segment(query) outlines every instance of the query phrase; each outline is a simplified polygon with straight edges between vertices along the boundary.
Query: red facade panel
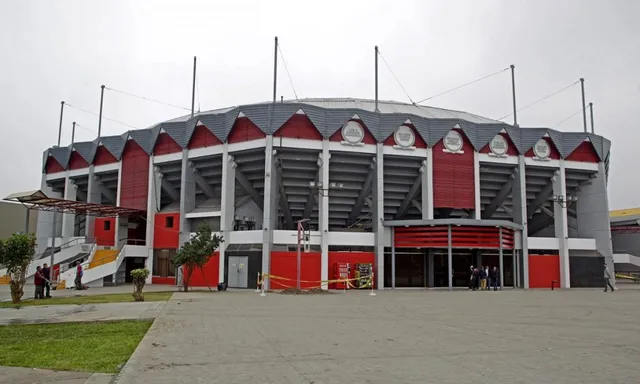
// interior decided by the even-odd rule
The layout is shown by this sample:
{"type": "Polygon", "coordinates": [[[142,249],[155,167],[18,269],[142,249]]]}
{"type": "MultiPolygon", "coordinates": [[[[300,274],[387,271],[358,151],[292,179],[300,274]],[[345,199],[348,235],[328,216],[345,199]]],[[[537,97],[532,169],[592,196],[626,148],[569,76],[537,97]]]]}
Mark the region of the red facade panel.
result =
{"type": "Polygon", "coordinates": [[[97,147],[97,148],[93,164],[97,166],[98,165],[102,165],[114,163],[118,162],[118,160],[103,146],[101,145],[97,147]]]}
{"type": "Polygon", "coordinates": [[[152,276],[152,284],[171,285],[175,285],[176,283],[176,278],[174,277],[166,277],[152,276]]]}
{"type": "Polygon", "coordinates": [[[442,208],[475,209],[475,193],[474,148],[461,130],[458,130],[463,139],[462,153],[450,153],[445,151],[445,147],[442,139],[432,148],[433,164],[433,188],[434,208],[442,208]]]}
{"type": "MultiPolygon", "coordinates": [[[[423,148],[421,149],[427,148],[427,146],[426,142],[425,142],[412,124],[404,124],[407,126],[411,128],[414,134],[415,138],[415,140],[414,147],[419,148],[423,148]]],[[[393,135],[392,133],[383,143],[385,145],[390,146],[394,146],[398,144],[395,141],[395,131],[393,135]]]]}
{"type": "Polygon", "coordinates": [[[137,209],[147,211],[149,168],[149,155],[136,143],[130,139],[125,146],[122,157],[122,163],[120,201],[120,206],[128,208],[137,209]]]}
{"type": "MultiPolygon", "coordinates": [[[[358,123],[363,127],[364,133],[363,143],[373,145],[378,144],[375,138],[368,129],[364,123],[360,120],[354,119],[349,120],[354,121],[358,123]]],[[[340,128],[330,136],[329,140],[335,142],[340,142],[344,141],[342,134],[342,129],[340,128]]]]}
{"type": "MultiPolygon", "coordinates": [[[[560,154],[558,150],[552,140],[548,137],[544,137],[541,139],[544,139],[549,144],[550,150],[550,154],[549,159],[558,160],[560,159],[560,154]]],[[[526,152],[525,156],[527,157],[531,157],[531,158],[535,157],[533,150],[533,147],[526,152]]]]}
{"type": "Polygon", "coordinates": [[[228,143],[234,143],[243,142],[265,138],[266,137],[265,133],[260,130],[252,121],[245,117],[239,117],[235,122],[229,134],[227,139],[228,143]]]}
{"type": "MultiPolygon", "coordinates": [[[[500,132],[502,133],[498,133],[505,138],[508,144],[508,148],[507,153],[508,156],[518,156],[518,152],[515,145],[514,144],[510,138],[508,134],[500,132]]],[[[491,153],[491,152],[489,144],[487,144],[478,152],[480,153],[487,154],[491,153]]]]}
{"type": "Polygon", "coordinates": [[[156,249],[175,249],[179,248],[180,217],[180,212],[173,212],[171,213],[155,213],[154,225],[153,246],[156,249]]]}
{"type": "Polygon", "coordinates": [[[321,134],[306,115],[299,114],[295,114],[281,127],[274,133],[273,137],[283,137],[299,139],[316,140],[322,140],[323,138],[321,134]]]}
{"type": "Polygon", "coordinates": [[[590,141],[585,141],[579,145],[565,160],[572,161],[585,162],[596,163],[600,162],[599,157],[592,144],[590,141]]]}
{"type": "Polygon", "coordinates": [[[114,246],[115,240],[115,231],[116,231],[114,218],[101,218],[99,217],[94,219],[94,234],[97,246],[114,246]]]}
{"type": "Polygon", "coordinates": [[[222,144],[222,141],[215,136],[209,129],[202,125],[196,127],[193,133],[188,146],[189,149],[202,148],[218,145],[222,144]]]}
{"type": "MultiPolygon", "coordinates": [[[[296,287],[297,271],[297,252],[289,252],[284,251],[280,252],[271,252],[271,274],[273,275],[292,280],[270,280],[270,287],[273,289],[284,289],[290,287],[296,287]]],[[[321,256],[320,252],[314,252],[304,253],[301,254],[301,279],[307,282],[301,282],[301,288],[309,288],[320,287],[321,273],[321,256]]]]}
{"type": "Polygon", "coordinates": [[[89,165],[85,159],[79,154],[78,155],[77,151],[72,151],[69,162],[69,169],[72,170],[85,168],[89,167],[89,165]]]}
{"type": "Polygon", "coordinates": [[[204,287],[211,286],[212,288],[216,287],[219,282],[219,251],[215,251],[213,255],[208,262],[204,267],[202,271],[198,270],[194,271],[190,278],[189,285],[193,287],[204,287]]]}
{"type": "Polygon", "coordinates": [[[54,156],[49,156],[47,159],[45,166],[45,173],[48,174],[56,173],[65,171],[64,167],[56,160],[52,157],[54,156]]]}
{"type": "Polygon", "coordinates": [[[551,288],[552,281],[556,281],[556,286],[558,286],[560,279],[560,270],[559,255],[535,255],[529,254],[528,260],[529,262],[529,284],[530,288],[551,288]]]}
{"type": "Polygon", "coordinates": [[[154,150],[154,155],[162,155],[174,153],[182,151],[182,148],[166,133],[160,133],[157,138],[154,150]]]}
{"type": "MultiPolygon", "coordinates": [[[[428,226],[426,227],[398,227],[394,228],[394,246],[400,248],[448,248],[448,226],[428,226]]],[[[452,226],[452,248],[470,248],[499,249],[500,245],[500,241],[499,228],[491,227],[452,226]]],[[[513,231],[507,228],[502,228],[502,245],[503,249],[513,249],[514,245],[514,236],[513,231]]]]}

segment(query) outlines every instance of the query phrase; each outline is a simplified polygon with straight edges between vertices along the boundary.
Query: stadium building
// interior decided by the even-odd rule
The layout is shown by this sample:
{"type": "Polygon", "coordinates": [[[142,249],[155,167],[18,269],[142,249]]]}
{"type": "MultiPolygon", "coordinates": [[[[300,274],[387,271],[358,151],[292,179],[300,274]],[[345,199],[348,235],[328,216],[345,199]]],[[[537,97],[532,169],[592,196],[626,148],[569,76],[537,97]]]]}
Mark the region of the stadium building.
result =
{"type": "Polygon", "coordinates": [[[171,263],[172,256],[203,221],[225,238],[201,276],[193,276],[195,285],[225,281],[232,287],[255,287],[258,271],[293,279],[297,273],[298,222],[304,227],[301,275],[307,287],[321,284],[312,282],[334,278],[340,266],[372,263],[376,288],[425,287],[467,287],[470,265],[499,266],[504,287],[538,288],[603,286],[602,267],[605,262],[614,270],[606,191],[610,141],[598,135],[580,132],[561,132],[546,128],[523,128],[464,112],[393,102],[353,99],[308,99],[225,108],[165,121],[150,128],[49,149],[44,152],[41,191],[13,196],[13,200],[32,201],[43,207],[58,206],[56,221],[51,212],[39,212],[38,221],[39,254],[50,250],[52,232],[56,238],[56,264],[60,263],[61,281],[73,282],[73,263],[86,262],[85,281],[97,286],[127,281],[130,270],[144,265],[153,272],[149,282],[175,284],[177,272],[171,263]]]}

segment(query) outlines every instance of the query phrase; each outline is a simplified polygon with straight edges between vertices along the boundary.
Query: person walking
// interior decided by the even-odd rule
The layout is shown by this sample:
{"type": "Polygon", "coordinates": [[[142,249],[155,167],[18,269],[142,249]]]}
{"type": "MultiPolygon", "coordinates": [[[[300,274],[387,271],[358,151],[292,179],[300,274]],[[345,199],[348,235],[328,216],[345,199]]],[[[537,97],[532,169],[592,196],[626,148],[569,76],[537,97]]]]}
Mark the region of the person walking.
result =
{"type": "Polygon", "coordinates": [[[495,291],[499,290],[498,289],[499,281],[500,277],[500,273],[497,267],[494,266],[493,269],[493,273],[494,277],[492,282],[494,290],[495,291]]]}
{"type": "Polygon", "coordinates": [[[44,263],[41,271],[44,278],[43,281],[43,285],[42,283],[43,288],[42,292],[45,298],[51,298],[50,291],[51,286],[50,281],[50,268],[49,268],[47,263],[44,263]]]}
{"type": "Polygon", "coordinates": [[[496,278],[496,268],[494,267],[489,270],[489,286],[488,288],[490,291],[491,287],[496,287],[495,283],[497,279],[496,278]]]}
{"type": "Polygon", "coordinates": [[[75,282],[74,280],[76,290],[80,290],[84,289],[83,284],[82,286],[83,269],[81,264],[78,264],[77,266],[76,273],[75,282]]]}
{"type": "Polygon", "coordinates": [[[479,273],[480,283],[480,289],[482,290],[486,290],[487,288],[487,275],[485,267],[481,266],[480,267],[479,273]]]}
{"type": "Polygon", "coordinates": [[[470,267],[470,273],[469,288],[470,290],[473,289],[474,285],[474,268],[472,264],[470,267]]]}
{"type": "Polygon", "coordinates": [[[43,285],[44,276],[42,274],[41,270],[41,266],[37,266],[36,273],[35,271],[34,278],[35,292],[34,299],[43,299],[42,291],[43,285]]]}
{"type": "Polygon", "coordinates": [[[609,287],[611,289],[611,293],[615,291],[615,289],[611,283],[611,274],[606,263],[604,265],[604,279],[605,281],[604,292],[607,292],[609,287]]]}

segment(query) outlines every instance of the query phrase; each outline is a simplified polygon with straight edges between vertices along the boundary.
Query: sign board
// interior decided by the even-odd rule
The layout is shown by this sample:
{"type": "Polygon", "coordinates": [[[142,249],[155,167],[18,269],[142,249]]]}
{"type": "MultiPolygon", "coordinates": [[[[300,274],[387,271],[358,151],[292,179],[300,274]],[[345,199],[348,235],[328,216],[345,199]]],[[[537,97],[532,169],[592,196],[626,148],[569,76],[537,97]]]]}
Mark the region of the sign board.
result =
{"type": "Polygon", "coordinates": [[[415,143],[415,135],[412,129],[405,125],[400,125],[394,133],[394,140],[397,146],[403,149],[408,149],[413,147],[415,143]]]}
{"type": "Polygon", "coordinates": [[[551,154],[550,146],[548,142],[543,139],[541,139],[534,145],[533,150],[534,154],[536,158],[543,160],[545,160],[549,158],[551,154]]]}
{"type": "Polygon", "coordinates": [[[489,145],[491,153],[497,156],[501,157],[506,155],[508,151],[508,143],[504,136],[498,134],[490,141],[489,145]]]}
{"type": "Polygon", "coordinates": [[[344,144],[353,145],[361,145],[364,138],[364,129],[358,122],[354,121],[348,121],[342,128],[341,132],[342,134],[344,144]]]}
{"type": "Polygon", "coordinates": [[[450,130],[446,135],[443,140],[444,145],[447,151],[455,153],[461,152],[463,145],[463,140],[461,134],[454,130],[450,130]]]}

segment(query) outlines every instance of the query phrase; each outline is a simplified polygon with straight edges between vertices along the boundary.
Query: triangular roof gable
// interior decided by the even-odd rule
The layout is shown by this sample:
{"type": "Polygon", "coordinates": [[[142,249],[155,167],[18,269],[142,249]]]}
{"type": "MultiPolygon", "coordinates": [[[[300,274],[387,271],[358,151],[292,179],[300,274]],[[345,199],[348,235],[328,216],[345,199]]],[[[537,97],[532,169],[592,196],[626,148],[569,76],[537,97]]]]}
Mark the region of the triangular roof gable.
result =
{"type": "Polygon", "coordinates": [[[48,174],[52,173],[56,173],[65,171],[65,167],[64,167],[50,154],[49,154],[46,159],[44,167],[43,172],[48,174]]]}
{"type": "Polygon", "coordinates": [[[427,143],[429,147],[433,147],[445,137],[452,129],[458,127],[462,132],[460,121],[456,119],[441,119],[435,120],[433,119],[429,121],[429,132],[430,134],[427,143]]]}
{"type": "Polygon", "coordinates": [[[323,136],[306,114],[302,113],[298,113],[298,111],[305,112],[298,108],[294,114],[289,117],[290,118],[280,125],[280,126],[273,134],[274,137],[280,137],[278,136],[297,138],[293,136],[288,135],[292,128],[300,132],[300,131],[291,125],[295,124],[303,124],[308,132],[305,133],[305,137],[300,138],[315,140],[322,140],[323,136]]]}
{"type": "Polygon", "coordinates": [[[574,152],[580,147],[586,143],[587,143],[592,151],[592,154],[600,161],[604,161],[597,149],[595,143],[591,139],[587,133],[581,132],[565,132],[563,137],[564,141],[565,149],[564,147],[565,155],[564,159],[569,159],[574,152]]]}
{"type": "MultiPolygon", "coordinates": [[[[457,123],[453,125],[449,127],[449,128],[435,144],[434,142],[434,146],[443,141],[446,135],[452,130],[456,130],[462,137],[463,143],[467,144],[473,147],[473,145],[462,128],[460,124],[457,123]]],[[[440,130],[442,127],[437,128],[440,130]]]]}
{"type": "MultiPolygon", "coordinates": [[[[353,116],[357,114],[358,111],[354,109],[333,109],[331,110],[325,110],[326,122],[326,128],[325,132],[321,132],[325,138],[331,138],[335,136],[342,128],[344,124],[348,121],[352,120],[353,116]]],[[[319,129],[317,125],[315,126],[319,129]]]]}
{"type": "Polygon", "coordinates": [[[245,105],[238,108],[240,112],[244,114],[258,129],[262,131],[265,135],[270,133],[269,123],[271,107],[270,106],[260,105],[245,105]]]}
{"type": "Polygon", "coordinates": [[[80,155],[78,151],[74,150],[72,150],[70,154],[69,164],[68,165],[68,169],[78,169],[85,168],[89,167],[89,162],[80,155]]]}
{"type": "Polygon", "coordinates": [[[287,103],[287,104],[279,103],[281,104],[275,103],[271,108],[271,121],[268,128],[268,133],[274,134],[277,131],[297,113],[301,109],[299,105],[287,103]]]}
{"type": "Polygon", "coordinates": [[[233,142],[238,142],[252,140],[260,138],[264,138],[266,136],[265,132],[256,125],[249,117],[245,116],[240,116],[240,113],[237,118],[234,122],[225,140],[230,143],[233,142]]]}
{"type": "Polygon", "coordinates": [[[70,148],[68,147],[54,147],[49,150],[50,155],[54,157],[57,162],[65,169],[68,167],[68,163],[70,155],[70,148]]]}
{"type": "Polygon", "coordinates": [[[415,140],[414,147],[419,148],[426,148],[427,146],[426,140],[424,140],[420,133],[410,119],[406,119],[394,129],[394,131],[383,141],[384,145],[397,145],[396,141],[394,136],[397,129],[398,128],[403,125],[408,127],[414,132],[415,140]]]}
{"type": "MultiPolygon", "coordinates": [[[[405,114],[393,114],[389,115],[381,115],[379,122],[379,133],[387,135],[383,141],[384,144],[388,141],[393,141],[395,144],[395,140],[393,137],[398,127],[405,125],[410,127],[414,133],[415,137],[416,143],[423,143],[426,147],[427,140],[423,137],[421,132],[417,128],[410,116],[405,114]]],[[[422,145],[418,144],[417,147],[422,147],[422,145]]]]}
{"type": "Polygon", "coordinates": [[[97,148],[96,142],[79,142],[73,144],[73,149],[75,149],[82,158],[89,164],[93,162],[97,148]]]}
{"type": "Polygon", "coordinates": [[[182,148],[184,149],[187,144],[185,124],[184,122],[164,122],[159,125],[160,130],[159,134],[161,133],[165,133],[170,136],[173,141],[182,148]]]}
{"type": "Polygon", "coordinates": [[[301,109],[324,138],[331,136],[326,134],[327,130],[327,119],[326,112],[324,108],[317,107],[309,105],[302,105],[301,109]]]}
{"type": "Polygon", "coordinates": [[[160,131],[159,125],[151,128],[136,130],[129,131],[129,137],[135,141],[148,155],[151,155],[155,146],[156,141],[160,131]]]}
{"type": "Polygon", "coordinates": [[[118,160],[121,158],[128,135],[128,133],[125,133],[126,137],[121,136],[123,135],[101,137],[96,140],[96,145],[102,145],[112,156],[118,160]]]}
{"type": "Polygon", "coordinates": [[[541,139],[546,136],[548,136],[555,149],[560,155],[560,157],[563,157],[562,144],[562,133],[557,131],[552,130],[547,128],[521,128],[521,153],[526,153],[541,139]]]}
{"type": "MultiPolygon", "coordinates": [[[[205,126],[214,136],[222,142],[226,141],[229,134],[239,114],[239,108],[234,108],[224,113],[212,114],[202,114],[197,116],[201,124],[205,126]]],[[[188,136],[189,138],[188,142],[190,142],[191,136],[188,136]]],[[[192,128],[195,129],[195,122],[192,128]]],[[[191,119],[188,124],[192,123],[191,119]]]]}
{"type": "Polygon", "coordinates": [[[362,125],[364,132],[364,137],[361,143],[370,144],[375,144],[378,142],[374,135],[372,134],[367,125],[362,119],[359,114],[354,114],[349,118],[347,118],[333,134],[329,138],[330,141],[343,141],[342,132],[342,127],[349,121],[355,121],[362,125]]]}
{"type": "MultiPolygon", "coordinates": [[[[505,155],[509,156],[514,155],[509,153],[509,151],[512,147],[515,152],[516,155],[519,154],[518,149],[513,140],[506,129],[504,128],[499,131],[496,135],[502,135],[505,139],[507,142],[508,147],[507,154],[505,155]]],[[[491,151],[489,147],[491,141],[495,135],[488,142],[477,152],[486,153],[491,153],[491,151]]]]}
{"type": "Polygon", "coordinates": [[[223,142],[218,138],[204,125],[198,125],[193,132],[187,147],[190,149],[219,145],[223,142]]]}
{"type": "Polygon", "coordinates": [[[174,138],[161,128],[156,140],[153,151],[154,155],[159,154],[165,154],[181,152],[183,148],[174,140],[174,138]]]}
{"type": "MultiPolygon", "coordinates": [[[[489,144],[494,137],[498,134],[505,129],[506,124],[483,124],[478,126],[476,133],[476,142],[477,146],[476,151],[480,151],[489,144]]],[[[508,136],[508,133],[505,134],[508,136]]]]}

